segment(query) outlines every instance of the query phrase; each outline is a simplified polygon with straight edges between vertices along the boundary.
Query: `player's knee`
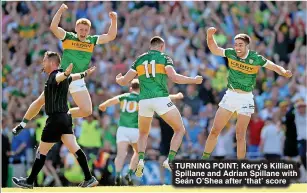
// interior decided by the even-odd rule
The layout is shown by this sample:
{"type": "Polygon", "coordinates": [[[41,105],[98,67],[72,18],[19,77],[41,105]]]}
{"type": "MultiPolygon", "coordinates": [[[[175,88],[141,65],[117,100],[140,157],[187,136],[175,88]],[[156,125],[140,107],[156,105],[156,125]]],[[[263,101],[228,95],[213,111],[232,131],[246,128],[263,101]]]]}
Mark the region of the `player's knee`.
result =
{"type": "Polygon", "coordinates": [[[125,160],[127,153],[128,152],[123,152],[125,153],[118,154],[115,159],[115,160],[119,161],[120,160],[125,160]]]}
{"type": "Polygon", "coordinates": [[[240,132],[236,133],[236,138],[237,142],[241,142],[245,141],[245,133],[243,132],[240,132]]]}
{"type": "Polygon", "coordinates": [[[182,136],[184,136],[186,132],[185,128],[182,126],[178,128],[179,129],[174,130],[174,133],[178,134],[182,136]]]}
{"type": "Polygon", "coordinates": [[[81,109],[82,113],[83,111],[84,116],[90,116],[92,113],[92,107],[90,106],[82,108],[81,109]]]}
{"type": "Polygon", "coordinates": [[[210,132],[210,136],[216,138],[218,137],[220,133],[218,129],[214,128],[212,128],[210,132]]]}

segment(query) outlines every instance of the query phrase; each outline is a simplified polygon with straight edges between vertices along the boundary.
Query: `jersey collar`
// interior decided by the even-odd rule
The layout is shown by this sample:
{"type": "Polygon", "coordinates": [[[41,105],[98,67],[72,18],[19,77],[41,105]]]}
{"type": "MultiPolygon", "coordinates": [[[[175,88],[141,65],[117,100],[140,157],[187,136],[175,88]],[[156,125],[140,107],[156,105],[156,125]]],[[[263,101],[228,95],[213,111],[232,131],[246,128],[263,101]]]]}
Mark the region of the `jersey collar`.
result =
{"type": "Polygon", "coordinates": [[[246,59],[247,58],[249,54],[249,49],[247,53],[244,57],[240,58],[242,59],[246,59]]]}
{"type": "Polygon", "coordinates": [[[160,51],[156,50],[149,50],[149,52],[155,52],[162,53],[160,51]]]}
{"type": "Polygon", "coordinates": [[[134,91],[130,92],[133,94],[139,95],[140,94],[134,91]]]}

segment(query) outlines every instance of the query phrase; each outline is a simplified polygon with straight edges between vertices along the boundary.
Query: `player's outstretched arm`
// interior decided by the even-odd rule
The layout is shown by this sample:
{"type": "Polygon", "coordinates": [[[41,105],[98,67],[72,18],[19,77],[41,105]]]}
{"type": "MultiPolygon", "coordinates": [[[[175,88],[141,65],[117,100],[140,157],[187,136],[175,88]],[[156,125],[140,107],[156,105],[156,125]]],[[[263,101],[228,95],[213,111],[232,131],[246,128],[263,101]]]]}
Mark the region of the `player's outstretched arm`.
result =
{"type": "Polygon", "coordinates": [[[104,112],[105,110],[106,112],[107,107],[115,105],[119,103],[120,102],[119,97],[120,96],[116,96],[112,98],[107,100],[107,101],[104,102],[99,105],[99,109],[104,112]]]}
{"type": "Polygon", "coordinates": [[[176,94],[173,94],[169,95],[170,99],[173,100],[179,100],[184,98],[184,95],[180,92],[176,94]]]}
{"type": "Polygon", "coordinates": [[[217,30],[213,27],[210,27],[207,31],[207,44],[210,51],[215,55],[216,55],[220,56],[225,57],[225,51],[224,49],[219,47],[215,41],[213,36],[216,31],[217,30]]]}
{"type": "Polygon", "coordinates": [[[110,11],[109,16],[111,20],[111,24],[109,30],[107,34],[103,34],[98,37],[98,44],[104,44],[111,41],[115,39],[117,35],[117,13],[115,12],[111,12],[110,11]]]}
{"type": "Polygon", "coordinates": [[[66,31],[60,27],[57,25],[59,25],[62,13],[68,9],[68,7],[64,4],[62,4],[60,8],[56,13],[52,20],[50,27],[50,29],[55,36],[61,40],[63,40],[65,37],[66,31]]]}
{"type": "Polygon", "coordinates": [[[137,72],[135,70],[131,69],[123,76],[122,75],[120,72],[116,77],[116,81],[119,85],[124,86],[128,85],[135,77],[137,74],[137,72]]]}
{"type": "Polygon", "coordinates": [[[96,66],[92,66],[92,67],[86,70],[85,72],[72,74],[70,75],[72,79],[72,81],[81,79],[86,77],[90,75],[96,70],[96,66]]]}
{"type": "Polygon", "coordinates": [[[185,76],[177,73],[173,67],[171,66],[166,66],[165,68],[167,76],[169,77],[169,79],[175,83],[180,84],[201,84],[203,79],[202,76],[190,77],[185,76]]]}
{"type": "Polygon", "coordinates": [[[290,78],[292,76],[292,72],[289,70],[284,69],[283,67],[275,64],[272,61],[268,60],[267,61],[267,62],[265,66],[265,68],[266,68],[275,72],[278,74],[287,78],[290,78]]]}

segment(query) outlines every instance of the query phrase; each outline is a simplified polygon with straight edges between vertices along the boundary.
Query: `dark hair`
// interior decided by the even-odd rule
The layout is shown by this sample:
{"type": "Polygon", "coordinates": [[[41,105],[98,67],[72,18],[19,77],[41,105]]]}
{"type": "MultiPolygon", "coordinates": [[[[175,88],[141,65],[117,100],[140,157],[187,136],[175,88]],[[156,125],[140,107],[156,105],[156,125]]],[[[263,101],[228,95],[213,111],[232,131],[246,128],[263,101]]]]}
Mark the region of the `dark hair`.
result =
{"type": "Polygon", "coordinates": [[[132,80],[131,84],[131,88],[134,90],[138,90],[139,88],[139,83],[138,79],[133,79],[135,80],[132,80]]]}
{"type": "Polygon", "coordinates": [[[234,39],[235,40],[240,39],[246,43],[246,45],[249,45],[251,42],[251,38],[246,34],[237,34],[234,39]]]}
{"type": "Polygon", "coordinates": [[[153,47],[158,46],[164,44],[164,42],[163,38],[162,38],[159,36],[154,36],[150,41],[150,45],[153,47]]]}
{"type": "Polygon", "coordinates": [[[49,58],[47,59],[49,60],[53,60],[58,64],[62,63],[61,62],[61,58],[59,54],[56,52],[48,51],[46,52],[45,53],[45,57],[49,58]]]}

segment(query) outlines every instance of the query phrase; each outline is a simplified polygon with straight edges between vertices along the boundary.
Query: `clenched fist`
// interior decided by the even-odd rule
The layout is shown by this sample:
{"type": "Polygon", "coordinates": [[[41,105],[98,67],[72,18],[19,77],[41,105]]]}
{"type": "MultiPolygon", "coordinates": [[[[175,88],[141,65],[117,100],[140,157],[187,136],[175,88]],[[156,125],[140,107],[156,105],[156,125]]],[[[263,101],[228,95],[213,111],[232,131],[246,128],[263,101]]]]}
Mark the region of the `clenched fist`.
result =
{"type": "Polygon", "coordinates": [[[215,34],[217,30],[215,29],[217,28],[211,27],[209,28],[208,28],[207,32],[207,36],[211,36],[215,34]]]}
{"type": "Polygon", "coordinates": [[[109,15],[110,19],[114,20],[117,19],[117,13],[115,12],[110,12],[109,15]]]}

